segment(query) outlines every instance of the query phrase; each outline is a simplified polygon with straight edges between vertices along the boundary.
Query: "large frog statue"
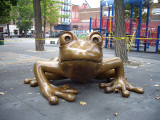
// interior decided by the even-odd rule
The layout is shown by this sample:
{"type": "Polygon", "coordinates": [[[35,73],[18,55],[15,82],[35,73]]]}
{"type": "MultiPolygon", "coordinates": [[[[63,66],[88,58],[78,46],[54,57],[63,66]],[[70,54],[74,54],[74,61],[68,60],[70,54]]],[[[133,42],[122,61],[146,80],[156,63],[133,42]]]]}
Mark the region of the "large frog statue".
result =
{"type": "Polygon", "coordinates": [[[50,61],[39,61],[34,64],[34,73],[36,78],[34,79],[25,79],[24,83],[29,84],[33,87],[39,85],[40,89],[42,93],[48,100],[50,104],[58,104],[59,99],[57,98],[59,97],[64,99],[68,101],[74,101],[76,97],[75,98],[75,94],[79,93],[77,89],[71,89],[69,85],[65,85],[60,87],[55,86],[49,82],[51,81],[49,80],[58,80],[68,78],[72,79],[73,81],[82,82],[86,82],[94,78],[97,79],[104,79],[115,78],[109,83],[100,83],[99,87],[104,88],[106,93],[110,93],[118,90],[119,91],[121,92],[122,96],[127,97],[131,94],[130,93],[129,91],[133,91],[139,93],[144,93],[143,89],[138,87],[134,87],[127,82],[124,73],[124,68],[123,63],[120,58],[116,57],[115,58],[103,59],[102,48],[103,41],[102,36],[100,33],[96,32],[92,32],[86,36],[84,40],[78,40],[78,38],[72,32],[66,31],[60,36],[59,41],[60,46],[59,47],[59,58],[55,58],[50,61]]]}

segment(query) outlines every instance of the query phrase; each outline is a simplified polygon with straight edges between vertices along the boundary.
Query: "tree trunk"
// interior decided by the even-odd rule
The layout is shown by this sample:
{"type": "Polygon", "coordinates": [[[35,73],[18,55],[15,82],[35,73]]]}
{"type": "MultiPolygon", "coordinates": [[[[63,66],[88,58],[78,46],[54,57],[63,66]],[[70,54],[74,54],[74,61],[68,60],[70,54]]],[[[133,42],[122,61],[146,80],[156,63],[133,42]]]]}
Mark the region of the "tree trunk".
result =
{"type": "Polygon", "coordinates": [[[45,39],[46,27],[46,15],[44,18],[44,26],[43,37],[44,41],[43,39],[43,44],[45,44],[45,39]]]}
{"type": "Polygon", "coordinates": [[[36,33],[35,42],[36,43],[35,46],[35,50],[38,51],[43,51],[44,49],[42,37],[42,24],[41,11],[40,0],[33,0],[34,13],[35,19],[35,29],[36,33]]]}
{"type": "Polygon", "coordinates": [[[50,24],[50,35],[51,37],[52,27],[51,22],[50,24]]]}
{"type": "Polygon", "coordinates": [[[124,37],[126,37],[125,21],[124,11],[125,7],[124,9],[124,1],[122,0],[116,0],[114,1],[115,13],[115,39],[116,37],[115,42],[115,54],[116,56],[121,58],[124,63],[126,63],[128,60],[128,55],[127,50],[126,39],[121,38],[124,37]]]}
{"type": "Polygon", "coordinates": [[[29,24],[25,24],[24,36],[25,38],[27,35],[27,25],[29,24]]]}
{"type": "Polygon", "coordinates": [[[10,37],[10,33],[9,24],[7,24],[7,27],[8,37],[10,37]]]}
{"type": "Polygon", "coordinates": [[[45,44],[45,39],[46,27],[46,15],[47,7],[46,9],[47,5],[46,7],[46,1],[42,1],[44,2],[44,7],[43,5],[44,9],[44,18],[43,16],[44,22],[44,26],[43,37],[44,41],[43,39],[43,44],[45,44]]]}
{"type": "Polygon", "coordinates": [[[26,38],[27,36],[27,30],[24,30],[24,36],[22,36],[26,38]]]}

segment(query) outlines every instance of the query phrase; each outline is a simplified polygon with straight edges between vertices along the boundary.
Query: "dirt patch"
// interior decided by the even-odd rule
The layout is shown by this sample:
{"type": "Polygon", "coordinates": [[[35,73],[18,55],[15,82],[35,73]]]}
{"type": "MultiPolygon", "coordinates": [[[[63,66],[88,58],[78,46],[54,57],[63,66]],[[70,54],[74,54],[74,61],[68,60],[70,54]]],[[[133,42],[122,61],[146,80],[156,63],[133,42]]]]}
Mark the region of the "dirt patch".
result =
{"type": "Polygon", "coordinates": [[[144,66],[150,64],[152,63],[150,63],[138,61],[129,60],[128,62],[124,64],[125,67],[134,68],[141,67],[139,66],[144,66]]]}
{"type": "Polygon", "coordinates": [[[43,60],[42,61],[46,60],[47,59],[37,57],[24,54],[18,54],[10,52],[4,52],[0,54],[0,63],[2,64],[6,64],[4,65],[8,64],[12,64],[25,63],[34,62],[43,60]]]}

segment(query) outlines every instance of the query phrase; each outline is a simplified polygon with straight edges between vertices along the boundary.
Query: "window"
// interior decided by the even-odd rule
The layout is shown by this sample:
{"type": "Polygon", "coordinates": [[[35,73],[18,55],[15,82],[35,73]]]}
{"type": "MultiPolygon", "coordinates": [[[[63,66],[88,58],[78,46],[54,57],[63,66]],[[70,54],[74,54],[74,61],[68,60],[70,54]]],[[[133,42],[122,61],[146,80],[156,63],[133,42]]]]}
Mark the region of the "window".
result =
{"type": "Polygon", "coordinates": [[[18,34],[18,30],[14,30],[14,34],[17,35],[18,34]]]}
{"type": "Polygon", "coordinates": [[[160,15],[160,8],[153,8],[152,11],[153,15],[160,15]]]}

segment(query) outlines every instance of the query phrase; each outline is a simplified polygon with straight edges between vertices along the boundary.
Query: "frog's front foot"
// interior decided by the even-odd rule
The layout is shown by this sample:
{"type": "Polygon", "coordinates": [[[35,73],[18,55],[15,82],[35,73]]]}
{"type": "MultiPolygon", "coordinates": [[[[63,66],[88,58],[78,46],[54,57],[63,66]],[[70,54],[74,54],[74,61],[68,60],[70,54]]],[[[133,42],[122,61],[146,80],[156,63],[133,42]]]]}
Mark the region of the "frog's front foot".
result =
{"type": "Polygon", "coordinates": [[[129,90],[130,91],[136,92],[142,94],[144,93],[144,89],[139,87],[135,87],[128,83],[125,78],[117,78],[119,79],[115,79],[109,83],[100,83],[99,87],[101,88],[105,88],[105,92],[108,93],[117,92],[121,92],[123,97],[128,97],[130,94],[129,90]]]}
{"type": "MultiPolygon", "coordinates": [[[[71,89],[70,85],[65,85],[58,87],[55,86],[51,84],[47,85],[43,85],[45,86],[41,87],[41,90],[43,94],[48,100],[50,104],[58,104],[59,99],[57,98],[59,97],[71,102],[71,101],[75,101],[76,97],[75,96],[76,93],[77,95],[78,91],[77,89],[71,89]]],[[[30,84],[31,87],[35,87],[38,86],[38,82],[37,82],[36,78],[31,79],[29,78],[25,79],[24,82],[26,84],[30,84]]]]}
{"type": "Polygon", "coordinates": [[[59,97],[64,99],[70,102],[75,101],[76,97],[75,96],[76,93],[77,95],[78,91],[77,89],[71,89],[69,85],[65,85],[60,87],[57,87],[51,84],[49,85],[43,85],[45,86],[41,87],[41,90],[43,94],[48,100],[50,104],[58,104],[59,99],[57,98],[59,97]]]}

